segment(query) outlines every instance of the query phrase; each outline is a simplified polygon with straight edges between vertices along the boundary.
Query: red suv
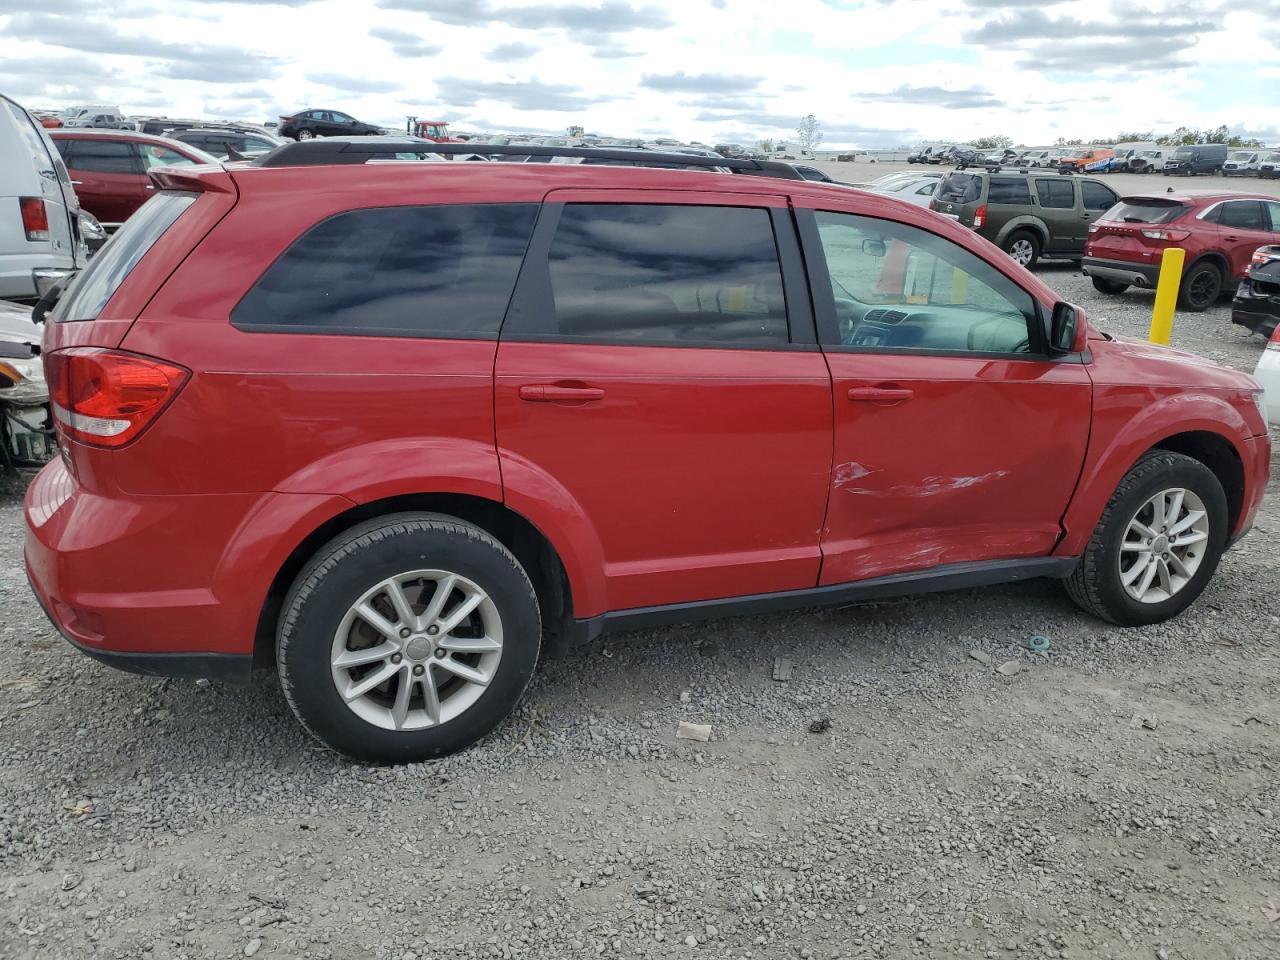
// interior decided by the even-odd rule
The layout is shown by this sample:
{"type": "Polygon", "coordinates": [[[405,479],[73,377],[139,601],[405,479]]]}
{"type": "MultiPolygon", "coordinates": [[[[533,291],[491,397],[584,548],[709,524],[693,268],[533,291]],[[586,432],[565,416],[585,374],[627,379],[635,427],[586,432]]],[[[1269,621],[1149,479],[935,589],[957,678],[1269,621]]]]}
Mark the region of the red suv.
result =
{"type": "Polygon", "coordinates": [[[151,197],[156,188],[148,172],[155,167],[215,163],[217,159],[197,148],[163,137],[116,130],[96,130],[80,128],[63,128],[50,131],[50,136],[64,161],[81,204],[110,230],[118,227],[151,197]]]}
{"type": "Polygon", "coordinates": [[[1216,192],[1187,192],[1125,197],[1089,227],[1082,269],[1099,291],[1111,294],[1123,293],[1129,286],[1155,287],[1164,249],[1180,246],[1187,251],[1179,298],[1181,308],[1199,312],[1214,304],[1223,293],[1234,292],[1236,283],[1246,278],[1253,252],[1260,246],[1280,242],[1280,201],[1272,197],[1216,192]]]}
{"type": "Polygon", "coordinates": [[[1270,449],[1255,380],[1184,353],[1103,335],[1036,277],[967,228],[891,197],[784,177],[785,165],[708,158],[737,173],[588,165],[366,161],[403,152],[404,144],[318,141],[284,146],[253,165],[156,170],[157,194],[110,242],[49,314],[43,352],[63,452],[28,488],[26,560],[32,586],[59,631],[82,651],[116,667],[151,674],[247,679],[253,665],[274,666],[298,718],[324,742],[356,758],[391,761],[431,758],[474,743],[514,708],[541,654],[591,642],[605,631],[1044,577],[1060,577],[1081,607],[1116,624],[1150,624],[1176,615],[1200,594],[1224,550],[1249,529],[1268,479],[1270,449]]]}

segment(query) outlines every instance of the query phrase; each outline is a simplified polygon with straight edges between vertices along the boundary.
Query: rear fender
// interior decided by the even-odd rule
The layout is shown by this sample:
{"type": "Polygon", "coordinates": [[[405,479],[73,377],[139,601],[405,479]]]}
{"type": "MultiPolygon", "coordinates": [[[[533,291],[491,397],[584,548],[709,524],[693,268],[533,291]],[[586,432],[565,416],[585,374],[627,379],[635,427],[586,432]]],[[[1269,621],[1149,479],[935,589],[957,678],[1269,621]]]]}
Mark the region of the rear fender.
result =
{"type": "Polygon", "coordinates": [[[1244,462],[1250,429],[1243,417],[1230,403],[1215,395],[1178,392],[1152,401],[1150,396],[1138,397],[1134,387],[1109,388],[1114,391],[1125,390],[1129,401],[1117,396],[1114,403],[1106,395],[1107,387],[1099,386],[1096,400],[1098,412],[1095,416],[1089,450],[1076,492],[1063,519],[1064,535],[1053,553],[1060,556],[1076,556],[1082,554],[1106,506],[1122,478],[1144,453],[1170,437],[1191,432],[1203,432],[1219,435],[1229,442],[1244,462]]]}
{"type": "Polygon", "coordinates": [[[1042,222],[1033,216],[1023,215],[1012,218],[1002,227],[995,241],[997,246],[1003,246],[1009,236],[1016,231],[1021,229],[1033,231],[1039,239],[1042,249],[1048,244],[1048,234],[1042,222]]]}

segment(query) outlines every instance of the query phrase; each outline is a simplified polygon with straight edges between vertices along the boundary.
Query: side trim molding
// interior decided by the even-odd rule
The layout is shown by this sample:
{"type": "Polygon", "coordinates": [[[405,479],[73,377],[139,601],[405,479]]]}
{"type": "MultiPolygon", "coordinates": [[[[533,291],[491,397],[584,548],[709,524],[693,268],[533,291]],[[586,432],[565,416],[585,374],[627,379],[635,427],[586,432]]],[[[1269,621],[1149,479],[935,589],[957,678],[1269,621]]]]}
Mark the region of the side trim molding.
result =
{"type": "Polygon", "coordinates": [[[953,564],[926,570],[806,589],[614,611],[590,619],[573,621],[569,646],[587,645],[604,634],[730,616],[762,615],[792,610],[870,601],[906,595],[974,588],[1043,577],[1066,578],[1078,564],[1077,557],[1036,557],[953,564]]]}

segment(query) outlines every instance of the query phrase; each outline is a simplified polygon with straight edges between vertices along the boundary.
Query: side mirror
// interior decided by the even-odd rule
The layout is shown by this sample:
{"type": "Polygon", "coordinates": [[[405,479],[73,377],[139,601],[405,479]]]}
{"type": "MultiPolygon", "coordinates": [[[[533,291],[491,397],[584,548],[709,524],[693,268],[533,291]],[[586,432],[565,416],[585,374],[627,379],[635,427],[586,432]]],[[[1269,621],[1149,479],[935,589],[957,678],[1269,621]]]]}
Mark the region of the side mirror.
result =
{"type": "Polygon", "coordinates": [[[868,238],[863,240],[862,245],[862,252],[866,255],[875,258],[883,258],[886,254],[887,250],[886,245],[883,240],[873,239],[868,238]]]}
{"type": "Polygon", "coordinates": [[[1053,355],[1063,355],[1081,352],[1084,348],[1087,331],[1086,317],[1084,311],[1078,307],[1065,301],[1058,301],[1053,308],[1049,340],[1049,352],[1053,355]]]}

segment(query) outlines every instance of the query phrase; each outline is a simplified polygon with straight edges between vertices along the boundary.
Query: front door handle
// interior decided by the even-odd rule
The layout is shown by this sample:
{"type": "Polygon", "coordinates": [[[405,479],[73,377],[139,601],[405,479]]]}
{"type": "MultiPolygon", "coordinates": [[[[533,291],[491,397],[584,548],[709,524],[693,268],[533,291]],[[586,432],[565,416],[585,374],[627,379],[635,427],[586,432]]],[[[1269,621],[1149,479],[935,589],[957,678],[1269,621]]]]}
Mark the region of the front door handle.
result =
{"type": "Polygon", "coordinates": [[[1223,238],[1228,241],[1236,241],[1240,239],[1237,235],[1227,235],[1223,238]]]}
{"type": "Polygon", "coordinates": [[[553,384],[526,384],[519,387],[518,392],[520,399],[531,402],[541,402],[569,404],[595,401],[604,398],[604,389],[596,387],[553,384]]]}
{"type": "Polygon", "coordinates": [[[854,387],[849,389],[847,395],[849,400],[856,402],[866,402],[886,404],[895,404],[911,399],[914,395],[914,391],[908,388],[893,386],[872,386],[868,387],[854,387]]]}

